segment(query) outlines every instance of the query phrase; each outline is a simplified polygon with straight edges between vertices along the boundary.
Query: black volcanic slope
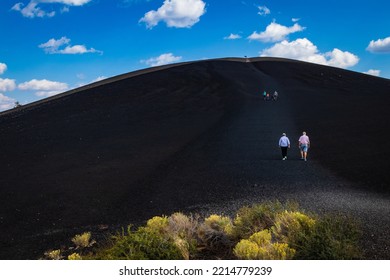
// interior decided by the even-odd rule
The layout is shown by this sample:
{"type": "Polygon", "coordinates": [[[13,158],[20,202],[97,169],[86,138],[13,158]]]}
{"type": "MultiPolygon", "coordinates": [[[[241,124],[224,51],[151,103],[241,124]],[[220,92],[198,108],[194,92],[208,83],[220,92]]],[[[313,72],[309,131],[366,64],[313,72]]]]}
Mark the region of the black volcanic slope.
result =
{"type": "Polygon", "coordinates": [[[259,202],[266,199],[294,199],[307,209],[318,212],[340,212],[358,218],[362,223],[365,236],[363,246],[366,258],[390,258],[390,175],[389,126],[390,84],[389,80],[329,67],[282,59],[259,58],[248,61],[237,59],[212,60],[174,65],[126,74],[11,111],[0,113],[0,226],[0,259],[19,259],[38,258],[46,250],[67,243],[70,237],[85,230],[96,232],[107,227],[112,230],[128,224],[137,224],[155,215],[168,214],[174,211],[222,211],[227,214],[246,203],[259,202]],[[303,130],[307,131],[312,141],[308,162],[299,161],[297,140],[303,130]],[[277,143],[282,132],[286,132],[292,142],[288,161],[282,161],[277,143]],[[271,91],[278,90],[280,98],[277,102],[263,102],[261,94],[264,90],[271,91]]]}

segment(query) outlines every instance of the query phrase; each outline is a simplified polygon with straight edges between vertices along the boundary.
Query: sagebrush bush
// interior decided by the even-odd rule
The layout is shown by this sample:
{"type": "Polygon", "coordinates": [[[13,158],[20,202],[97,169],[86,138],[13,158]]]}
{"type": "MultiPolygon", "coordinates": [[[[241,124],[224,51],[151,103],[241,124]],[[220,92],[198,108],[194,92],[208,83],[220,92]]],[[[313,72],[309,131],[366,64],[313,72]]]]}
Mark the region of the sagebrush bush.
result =
{"type": "Polygon", "coordinates": [[[56,250],[52,250],[45,253],[46,258],[52,260],[59,260],[63,258],[62,253],[60,249],[56,250]]]}
{"type": "Polygon", "coordinates": [[[256,233],[249,237],[249,239],[243,239],[237,244],[233,250],[234,253],[237,258],[247,260],[281,260],[292,259],[295,253],[295,250],[289,247],[289,245],[285,243],[272,242],[272,236],[269,230],[266,229],[256,233]]]}
{"type": "Polygon", "coordinates": [[[197,230],[199,226],[199,217],[187,216],[182,213],[177,212],[177,213],[172,214],[168,219],[169,230],[171,234],[176,235],[187,240],[197,239],[197,230]]]}
{"type": "Polygon", "coordinates": [[[74,254],[68,255],[68,260],[82,260],[82,259],[81,255],[77,253],[72,253],[74,254]]]}
{"type": "Polygon", "coordinates": [[[115,260],[157,260],[167,259],[172,260],[184,259],[180,250],[175,244],[174,241],[165,235],[160,233],[155,227],[150,228],[146,227],[141,227],[134,231],[129,227],[126,233],[119,234],[113,237],[113,241],[112,246],[99,252],[97,257],[100,259],[115,260]]]}
{"type": "Polygon", "coordinates": [[[360,234],[358,227],[351,219],[338,216],[327,216],[323,217],[305,213],[294,203],[281,204],[277,201],[259,204],[239,209],[233,221],[229,216],[211,215],[202,220],[197,216],[188,216],[182,213],[175,213],[170,216],[159,216],[149,219],[145,225],[132,230],[130,226],[125,230],[111,237],[111,241],[104,244],[98,248],[89,248],[93,242],[90,233],[84,233],[76,236],[71,240],[76,246],[64,251],[56,250],[45,253],[47,259],[62,259],[64,252],[68,260],[89,259],[128,260],[193,259],[293,259],[360,259],[361,255],[358,245],[360,234]]]}
{"type": "Polygon", "coordinates": [[[174,243],[180,251],[184,259],[189,259],[195,257],[197,244],[197,229],[199,225],[198,218],[194,218],[193,216],[188,217],[182,213],[173,213],[168,219],[168,230],[167,234],[174,240],[174,243]]]}
{"type": "Polygon", "coordinates": [[[158,232],[162,234],[166,233],[168,229],[169,224],[168,219],[168,217],[164,216],[157,216],[152,218],[147,221],[146,229],[152,231],[158,232]]]}
{"type": "Polygon", "coordinates": [[[275,217],[277,214],[283,211],[291,205],[287,205],[283,206],[280,202],[276,201],[277,202],[266,202],[259,204],[254,205],[250,207],[243,207],[238,210],[236,217],[234,220],[234,233],[237,238],[247,238],[256,232],[266,229],[270,229],[274,225],[275,217]]]}
{"type": "Polygon", "coordinates": [[[357,224],[352,219],[341,216],[333,215],[331,216],[319,217],[316,222],[311,234],[306,236],[302,242],[296,256],[297,259],[307,259],[330,260],[355,259],[362,259],[361,251],[358,245],[361,233],[357,224]]]}
{"type": "Polygon", "coordinates": [[[276,240],[283,243],[287,243],[291,246],[295,248],[299,247],[306,238],[311,235],[315,225],[315,220],[304,214],[300,212],[296,212],[284,211],[284,212],[277,214],[275,218],[275,222],[272,228],[272,232],[276,240]]]}
{"type": "Polygon", "coordinates": [[[93,240],[91,240],[91,233],[89,232],[84,232],[83,234],[77,235],[72,238],[72,242],[76,245],[76,248],[86,248],[91,246],[96,242],[93,240]]]}
{"type": "Polygon", "coordinates": [[[198,233],[199,239],[205,253],[213,255],[218,258],[231,258],[232,254],[232,248],[234,245],[234,241],[231,236],[233,229],[232,221],[229,217],[216,215],[210,215],[199,228],[198,233]]]}
{"type": "Polygon", "coordinates": [[[205,219],[204,224],[214,230],[223,232],[227,234],[228,235],[232,234],[233,228],[233,226],[232,221],[230,217],[217,215],[214,214],[205,219]]]}

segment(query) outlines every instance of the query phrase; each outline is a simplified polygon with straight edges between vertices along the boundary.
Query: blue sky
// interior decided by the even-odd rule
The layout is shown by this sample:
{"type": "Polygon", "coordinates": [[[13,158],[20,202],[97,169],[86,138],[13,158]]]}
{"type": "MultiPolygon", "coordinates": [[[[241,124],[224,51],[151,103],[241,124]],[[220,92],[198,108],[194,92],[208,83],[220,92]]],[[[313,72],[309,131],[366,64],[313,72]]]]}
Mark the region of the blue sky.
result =
{"type": "Polygon", "coordinates": [[[0,110],[11,109],[16,101],[25,104],[105,78],[147,67],[176,62],[225,57],[243,57],[272,56],[285,57],[333,66],[390,78],[390,4],[389,0],[353,1],[328,0],[324,1],[284,0],[278,1],[262,0],[105,0],[0,0],[0,110]]]}

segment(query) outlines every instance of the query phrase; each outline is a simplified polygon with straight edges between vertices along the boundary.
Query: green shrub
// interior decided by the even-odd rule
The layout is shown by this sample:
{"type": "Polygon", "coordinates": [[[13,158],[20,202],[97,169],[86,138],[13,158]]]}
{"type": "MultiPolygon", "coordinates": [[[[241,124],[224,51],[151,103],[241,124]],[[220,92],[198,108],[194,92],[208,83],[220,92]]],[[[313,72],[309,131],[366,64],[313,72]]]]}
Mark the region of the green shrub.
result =
{"type": "Polygon", "coordinates": [[[63,258],[62,253],[60,249],[56,250],[52,250],[45,253],[46,258],[52,260],[61,260],[63,258]]]}
{"type": "Polygon", "coordinates": [[[74,253],[68,256],[68,260],[82,260],[82,256],[81,258],[80,254],[76,253],[74,253]]]}
{"type": "Polygon", "coordinates": [[[357,224],[352,219],[340,216],[332,215],[318,218],[310,235],[305,236],[297,250],[296,259],[310,259],[331,260],[354,259],[362,259],[361,251],[358,245],[361,234],[357,224]]]}
{"type": "Polygon", "coordinates": [[[229,217],[225,216],[216,215],[214,214],[215,215],[210,215],[209,217],[205,219],[204,223],[205,225],[213,230],[223,232],[227,234],[228,235],[232,234],[233,230],[233,226],[232,221],[229,217]]]}
{"type": "Polygon", "coordinates": [[[108,248],[103,250],[97,254],[99,259],[114,260],[158,260],[167,259],[172,260],[183,259],[183,256],[179,248],[175,245],[174,241],[165,235],[161,234],[155,227],[150,228],[146,227],[141,227],[134,231],[129,227],[126,233],[119,234],[113,237],[115,242],[108,248]]]}
{"type": "Polygon", "coordinates": [[[216,215],[212,215],[205,219],[204,223],[200,225],[198,232],[199,242],[200,245],[203,250],[203,254],[211,256],[215,258],[232,258],[232,247],[234,246],[234,242],[231,237],[232,229],[232,222],[229,217],[216,215]]]}
{"type": "Polygon", "coordinates": [[[94,240],[91,240],[91,233],[89,232],[85,232],[72,238],[72,242],[76,245],[76,248],[86,248],[91,246],[96,243],[95,242],[94,240]]]}
{"type": "Polygon", "coordinates": [[[161,216],[157,216],[152,218],[147,221],[146,230],[148,230],[161,233],[162,234],[166,233],[168,230],[169,223],[168,221],[168,217],[164,216],[160,217],[161,216]]]}
{"type": "Polygon", "coordinates": [[[294,248],[298,248],[305,239],[306,241],[306,237],[311,235],[315,225],[315,220],[304,214],[300,212],[296,212],[284,211],[284,212],[277,214],[275,218],[275,223],[272,228],[272,232],[276,240],[283,243],[287,243],[294,248]]]}
{"type": "Polygon", "coordinates": [[[235,219],[233,223],[234,225],[234,234],[238,239],[243,238],[247,238],[256,232],[261,231],[265,229],[270,229],[274,225],[275,217],[277,214],[283,211],[291,205],[283,206],[280,202],[276,201],[277,202],[265,202],[260,204],[256,204],[250,207],[243,207],[239,209],[235,219]]]}
{"type": "Polygon", "coordinates": [[[254,234],[247,239],[242,240],[237,244],[233,250],[234,253],[237,258],[247,260],[281,260],[292,259],[295,253],[295,250],[289,247],[289,245],[285,243],[272,243],[272,236],[270,231],[266,229],[266,230],[261,231],[254,234]]]}

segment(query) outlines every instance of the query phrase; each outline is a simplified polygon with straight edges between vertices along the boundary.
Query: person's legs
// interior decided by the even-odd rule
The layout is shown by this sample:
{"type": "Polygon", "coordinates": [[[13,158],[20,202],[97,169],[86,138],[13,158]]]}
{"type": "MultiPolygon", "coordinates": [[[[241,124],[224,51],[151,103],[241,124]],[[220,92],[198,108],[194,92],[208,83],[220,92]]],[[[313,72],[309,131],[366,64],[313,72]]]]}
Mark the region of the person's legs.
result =
{"type": "Polygon", "coordinates": [[[307,160],[307,156],[308,148],[306,145],[305,148],[303,150],[304,160],[306,161],[307,160]]]}
{"type": "Polygon", "coordinates": [[[301,155],[301,159],[306,160],[307,155],[307,151],[308,147],[305,145],[301,145],[300,147],[301,155]]]}
{"type": "Polygon", "coordinates": [[[281,147],[282,154],[282,158],[285,159],[287,156],[287,147],[281,147]]]}

